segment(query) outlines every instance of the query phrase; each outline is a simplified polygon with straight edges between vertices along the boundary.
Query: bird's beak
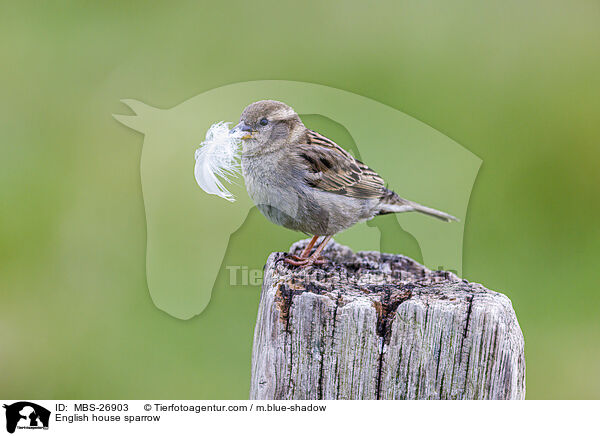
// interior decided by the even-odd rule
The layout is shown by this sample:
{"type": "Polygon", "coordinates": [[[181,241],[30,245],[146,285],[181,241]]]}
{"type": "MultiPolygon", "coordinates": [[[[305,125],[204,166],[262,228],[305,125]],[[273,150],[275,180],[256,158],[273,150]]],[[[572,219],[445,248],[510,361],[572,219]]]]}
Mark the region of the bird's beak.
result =
{"type": "Polygon", "coordinates": [[[247,125],[243,122],[241,122],[236,126],[230,130],[230,134],[235,135],[240,135],[240,138],[244,140],[252,138],[252,134],[254,133],[251,127],[247,125]]]}

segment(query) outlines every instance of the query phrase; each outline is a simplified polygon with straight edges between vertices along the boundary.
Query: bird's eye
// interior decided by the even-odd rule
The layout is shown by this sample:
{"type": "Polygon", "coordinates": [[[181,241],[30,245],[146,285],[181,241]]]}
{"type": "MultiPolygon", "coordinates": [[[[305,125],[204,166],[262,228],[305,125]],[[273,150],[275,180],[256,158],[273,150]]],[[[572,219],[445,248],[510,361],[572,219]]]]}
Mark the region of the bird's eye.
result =
{"type": "Polygon", "coordinates": [[[266,118],[262,118],[259,122],[260,125],[265,126],[268,124],[268,120],[266,118]]]}

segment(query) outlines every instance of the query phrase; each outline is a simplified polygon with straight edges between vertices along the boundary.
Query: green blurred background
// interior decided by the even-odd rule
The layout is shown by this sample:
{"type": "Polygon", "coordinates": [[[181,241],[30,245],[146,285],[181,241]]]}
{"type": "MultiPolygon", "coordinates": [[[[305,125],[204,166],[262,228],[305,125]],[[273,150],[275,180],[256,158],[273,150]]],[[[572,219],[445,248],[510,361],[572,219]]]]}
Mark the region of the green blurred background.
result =
{"type": "MultiPolygon", "coordinates": [[[[248,398],[251,342],[259,292],[258,287],[227,288],[228,272],[219,274],[211,302],[201,315],[185,322],[157,310],[148,294],[145,271],[146,229],[139,170],[143,136],[117,123],[110,114],[124,112],[120,98],[132,97],[166,109],[202,92],[233,82],[277,78],[328,85],[369,97],[415,117],[460,143],[484,160],[471,199],[465,230],[463,276],[509,295],[512,300],[526,339],[528,399],[600,399],[600,297],[599,293],[600,197],[600,3],[596,1],[508,1],[362,2],[218,2],[1,2],[0,7],[1,87],[0,130],[0,398],[182,398],[211,399],[248,398]]],[[[253,211],[248,218],[271,236],[262,244],[248,234],[234,234],[229,246],[240,264],[246,258],[264,259],[269,252],[301,236],[263,223],[264,219],[253,211]]]]}

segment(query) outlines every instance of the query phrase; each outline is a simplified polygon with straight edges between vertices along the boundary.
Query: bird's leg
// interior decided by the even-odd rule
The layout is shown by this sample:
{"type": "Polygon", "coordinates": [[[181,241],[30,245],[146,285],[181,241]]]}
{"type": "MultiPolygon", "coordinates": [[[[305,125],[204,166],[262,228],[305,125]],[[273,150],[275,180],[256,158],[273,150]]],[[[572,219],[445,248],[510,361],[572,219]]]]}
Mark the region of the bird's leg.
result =
{"type": "Polygon", "coordinates": [[[320,258],[320,254],[327,244],[331,238],[331,236],[326,236],[318,247],[312,255],[306,259],[292,260],[294,259],[286,258],[284,260],[285,263],[295,266],[308,266],[316,264],[317,265],[324,264],[326,260],[320,258]]]}
{"type": "Polygon", "coordinates": [[[319,237],[318,235],[315,235],[308,244],[303,251],[300,256],[302,258],[308,258],[312,249],[317,241],[319,237]]]}
{"type": "Polygon", "coordinates": [[[319,236],[315,235],[308,244],[299,256],[291,254],[292,255],[287,256],[288,259],[291,259],[297,262],[306,260],[309,256],[312,249],[317,241],[319,237],[319,236]]]}
{"type": "Polygon", "coordinates": [[[310,265],[311,264],[321,264],[326,263],[324,259],[320,257],[320,255],[323,250],[332,237],[333,236],[326,236],[321,243],[317,248],[313,254],[307,259],[310,265]]]}

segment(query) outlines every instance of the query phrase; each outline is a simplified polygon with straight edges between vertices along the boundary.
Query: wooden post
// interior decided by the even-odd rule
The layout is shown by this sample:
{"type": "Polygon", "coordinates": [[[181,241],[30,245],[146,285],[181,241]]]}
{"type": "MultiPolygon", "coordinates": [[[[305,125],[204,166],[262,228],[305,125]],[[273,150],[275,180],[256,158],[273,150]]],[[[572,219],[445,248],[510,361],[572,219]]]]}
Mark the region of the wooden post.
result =
{"type": "MultiPolygon", "coordinates": [[[[303,269],[289,267],[281,261],[284,253],[273,253],[267,261],[255,333],[252,360],[251,399],[525,399],[525,368],[523,336],[511,303],[507,297],[445,271],[432,271],[405,256],[368,252],[356,253],[332,241],[323,254],[330,261],[326,266],[303,269]]],[[[308,241],[300,241],[292,246],[291,252],[298,254],[308,241]]]]}

